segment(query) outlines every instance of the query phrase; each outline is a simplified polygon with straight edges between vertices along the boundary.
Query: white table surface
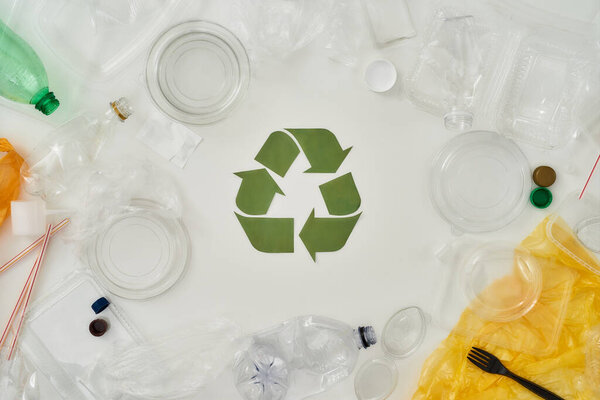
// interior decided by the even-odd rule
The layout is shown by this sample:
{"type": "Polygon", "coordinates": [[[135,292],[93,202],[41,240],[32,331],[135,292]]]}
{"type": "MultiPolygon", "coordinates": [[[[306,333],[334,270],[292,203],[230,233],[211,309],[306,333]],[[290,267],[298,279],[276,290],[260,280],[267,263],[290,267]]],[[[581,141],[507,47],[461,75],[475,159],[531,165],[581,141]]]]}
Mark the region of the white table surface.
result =
{"type": "MultiPolygon", "coordinates": [[[[298,315],[317,314],[332,317],[354,325],[373,324],[379,334],[388,317],[403,307],[417,305],[430,312],[435,301],[438,283],[434,251],[453,238],[450,229],[430,204],[427,179],[433,154],[454,135],[444,129],[441,120],[410,105],[399,84],[386,95],[369,92],[361,79],[365,64],[379,55],[392,60],[403,78],[409,71],[420,44],[423,26],[418,26],[419,36],[394,47],[365,52],[355,69],[328,60],[317,44],[300,51],[283,61],[256,66],[246,99],[227,119],[210,126],[192,128],[204,139],[183,171],[164,160],[133,139],[145,112],[160,112],[146,108],[122,128],[124,144],[134,153],[145,154],[172,175],[179,185],[184,208],[183,220],[189,231],[192,247],[191,261],[183,279],[164,294],[144,302],[114,298],[145,337],[155,337],[208,315],[225,316],[239,323],[249,333],[298,315]],[[337,175],[351,170],[362,198],[362,215],[346,246],[339,252],[318,254],[314,264],[297,235],[313,206],[319,216],[327,212],[316,187],[326,179],[300,173],[309,165],[302,154],[282,184],[287,197],[276,196],[268,215],[296,217],[294,254],[266,254],[253,250],[234,215],[235,197],[240,181],[232,172],[258,167],[253,159],[270,132],[286,127],[324,127],[334,131],[343,148],[354,146],[337,175]]],[[[25,153],[50,130],[79,111],[103,108],[108,101],[125,94],[133,101],[147,95],[141,81],[147,48],[120,75],[101,85],[87,85],[84,79],[74,76],[43,50],[39,50],[64,102],[56,116],[44,119],[33,112],[17,112],[15,107],[0,107],[0,135],[9,139],[20,152],[25,153]]],[[[549,152],[522,145],[532,167],[543,163],[555,166],[559,179],[552,189],[556,200],[548,210],[540,211],[530,207],[510,226],[490,236],[520,241],[571,192],[581,188],[598,151],[581,139],[566,149],[549,152]]],[[[422,347],[411,357],[398,363],[401,378],[392,399],[408,399],[414,391],[423,361],[448,333],[432,324],[422,347]]],[[[34,295],[39,298],[73,269],[82,267],[69,246],[57,239],[53,240],[34,295]]],[[[31,258],[0,277],[0,321],[6,321],[28,271],[31,258]]],[[[598,0],[530,0],[534,4],[578,19],[589,20],[600,8],[598,0]]],[[[12,236],[9,219],[0,228],[0,261],[7,260],[28,242],[26,238],[12,236]]],[[[10,15],[11,25],[23,28],[22,35],[39,48],[39,41],[29,28],[27,0],[23,0],[10,15]]],[[[217,1],[195,5],[172,21],[220,16],[217,1]]],[[[317,395],[315,399],[354,399],[353,378],[348,379],[328,392],[317,395]]],[[[409,2],[417,21],[428,12],[429,2],[409,2]]],[[[380,346],[362,352],[359,363],[382,354],[380,346]]],[[[3,0],[1,12],[11,12],[12,0],[3,0]]],[[[228,389],[222,400],[237,399],[235,392],[228,389]]],[[[42,399],[55,398],[48,392],[42,399]]]]}

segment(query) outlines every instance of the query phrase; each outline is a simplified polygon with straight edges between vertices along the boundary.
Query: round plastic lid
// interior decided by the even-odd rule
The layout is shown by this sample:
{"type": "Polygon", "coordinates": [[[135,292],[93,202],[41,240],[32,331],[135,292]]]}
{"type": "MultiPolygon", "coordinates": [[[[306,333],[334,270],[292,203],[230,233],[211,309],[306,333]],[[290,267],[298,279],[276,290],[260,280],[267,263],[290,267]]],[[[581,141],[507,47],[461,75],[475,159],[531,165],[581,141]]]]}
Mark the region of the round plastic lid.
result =
{"type": "Polygon", "coordinates": [[[382,346],[385,353],[395,358],[405,358],[415,352],[422,343],[426,334],[427,324],[425,316],[422,310],[417,307],[408,307],[397,312],[389,319],[384,328],[382,335],[382,346]]]}
{"type": "Polygon", "coordinates": [[[539,187],[531,191],[530,197],[530,201],[533,206],[540,209],[544,209],[548,207],[552,202],[553,197],[551,191],[545,187],[539,187]]]}
{"type": "Polygon", "coordinates": [[[397,78],[397,72],[394,65],[390,61],[383,59],[371,61],[365,72],[365,81],[370,90],[377,92],[384,92],[390,90],[396,82],[397,78]]]}
{"type": "Polygon", "coordinates": [[[97,235],[88,248],[88,260],[93,271],[108,290],[119,296],[132,299],[143,299],[155,296],[170,288],[179,278],[184,271],[189,259],[189,242],[187,233],[180,219],[161,209],[153,202],[142,200],[136,200],[122,213],[114,217],[108,226],[97,235]]]}
{"type": "Polygon", "coordinates": [[[358,371],[355,378],[355,391],[356,395],[359,400],[383,400],[389,397],[396,387],[398,378],[398,371],[393,361],[385,359],[373,359],[364,363],[358,371]]]}
{"type": "Polygon", "coordinates": [[[510,322],[523,316],[534,307],[541,293],[542,287],[542,274],[536,258],[526,250],[506,245],[499,245],[485,245],[478,248],[467,258],[463,266],[460,279],[463,283],[463,288],[471,309],[482,319],[499,322],[510,322]]]}
{"type": "Polygon", "coordinates": [[[250,66],[248,56],[241,42],[232,32],[217,24],[205,21],[189,21],[173,27],[161,35],[154,44],[147,60],[146,78],[151,97],[160,109],[173,118],[186,123],[197,124],[208,124],[224,118],[240,102],[248,87],[250,76],[250,66]]]}
{"type": "Polygon", "coordinates": [[[530,186],[530,172],[527,159],[514,142],[493,132],[475,131],[457,136],[444,146],[435,158],[430,182],[431,198],[440,215],[459,231],[472,232],[483,232],[496,230],[505,226],[517,217],[526,205],[530,186]]]}

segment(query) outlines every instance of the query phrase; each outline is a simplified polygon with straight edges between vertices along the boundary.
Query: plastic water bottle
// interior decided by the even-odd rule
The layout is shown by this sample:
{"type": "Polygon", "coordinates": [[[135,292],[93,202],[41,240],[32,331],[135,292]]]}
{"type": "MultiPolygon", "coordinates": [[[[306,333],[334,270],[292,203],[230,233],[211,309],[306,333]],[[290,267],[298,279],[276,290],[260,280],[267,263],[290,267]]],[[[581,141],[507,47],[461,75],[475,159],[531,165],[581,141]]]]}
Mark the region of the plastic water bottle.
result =
{"type": "Polygon", "coordinates": [[[131,106],[125,97],[111,103],[105,113],[100,115],[84,114],[67,122],[48,135],[26,158],[21,172],[23,177],[25,190],[30,194],[39,196],[51,207],[65,208],[81,200],[77,191],[88,186],[89,182],[89,175],[85,173],[93,165],[105,144],[112,136],[116,126],[125,121],[133,112],[131,106]]]}
{"type": "Polygon", "coordinates": [[[298,400],[325,390],[349,376],[354,369],[360,349],[367,348],[376,343],[376,336],[372,327],[368,326],[355,329],[341,322],[328,318],[316,316],[303,316],[285,322],[269,330],[253,335],[246,349],[237,353],[234,365],[234,378],[237,389],[245,400],[298,400]]]}
{"type": "Polygon", "coordinates": [[[37,54],[22,38],[17,35],[0,20],[0,95],[16,102],[35,105],[36,109],[48,116],[59,107],[59,102],[48,88],[48,80],[44,66],[37,54]]]}

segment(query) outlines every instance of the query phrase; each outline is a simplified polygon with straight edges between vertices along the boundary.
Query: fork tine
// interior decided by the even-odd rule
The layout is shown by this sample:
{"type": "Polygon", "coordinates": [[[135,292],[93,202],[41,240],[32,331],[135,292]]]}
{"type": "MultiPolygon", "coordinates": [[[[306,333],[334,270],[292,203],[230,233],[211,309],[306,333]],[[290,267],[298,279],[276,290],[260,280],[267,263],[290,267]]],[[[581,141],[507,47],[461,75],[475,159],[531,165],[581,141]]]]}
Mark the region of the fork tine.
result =
{"type": "Polygon", "coordinates": [[[485,371],[487,369],[487,365],[469,356],[467,357],[469,361],[479,368],[485,371]]]}
{"type": "Polygon", "coordinates": [[[488,352],[482,349],[477,347],[475,347],[471,348],[482,354],[488,358],[493,358],[494,356],[488,352]]]}
{"type": "Polygon", "coordinates": [[[481,362],[481,363],[488,364],[489,360],[489,359],[475,352],[471,351],[468,356],[469,356],[481,362]]]}

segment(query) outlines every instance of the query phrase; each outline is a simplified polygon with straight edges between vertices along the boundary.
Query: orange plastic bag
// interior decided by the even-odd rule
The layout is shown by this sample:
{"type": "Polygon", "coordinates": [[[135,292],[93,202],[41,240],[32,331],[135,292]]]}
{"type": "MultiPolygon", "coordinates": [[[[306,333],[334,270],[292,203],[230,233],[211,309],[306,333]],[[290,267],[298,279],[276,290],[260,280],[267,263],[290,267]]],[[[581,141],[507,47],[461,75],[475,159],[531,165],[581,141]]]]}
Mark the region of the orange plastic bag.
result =
{"type": "Polygon", "coordinates": [[[20,170],[23,163],[23,159],[14,149],[8,140],[4,138],[0,138],[0,226],[10,213],[11,200],[12,201],[18,198],[20,190],[20,170]]]}
{"type": "MultiPolygon", "coordinates": [[[[596,398],[593,393],[594,389],[585,376],[586,361],[585,351],[590,329],[600,323],[600,277],[578,263],[573,256],[584,258],[600,267],[600,262],[581,246],[566,223],[559,218],[553,225],[554,234],[560,233],[563,244],[567,243],[570,254],[562,250],[547,237],[547,218],[521,244],[535,255],[572,272],[572,291],[558,339],[548,353],[541,356],[525,354],[490,345],[487,341],[467,338],[455,332],[471,330],[473,321],[470,310],[465,310],[454,330],[449,336],[426,361],[422,370],[418,388],[412,400],[497,400],[512,399],[533,400],[539,398],[508,378],[485,373],[467,361],[467,353],[472,346],[484,348],[499,357],[506,366],[514,372],[547,388],[565,399],[587,400],[596,398]]],[[[514,341],[523,340],[525,332],[532,337],[543,338],[548,329],[555,323],[552,319],[536,318],[535,323],[514,325],[529,332],[516,331],[511,327],[506,329],[514,341]]],[[[538,302],[552,309],[554,300],[553,292],[560,279],[558,274],[544,276],[546,282],[538,302]]],[[[494,322],[490,322],[484,329],[492,330],[494,322]]]]}

